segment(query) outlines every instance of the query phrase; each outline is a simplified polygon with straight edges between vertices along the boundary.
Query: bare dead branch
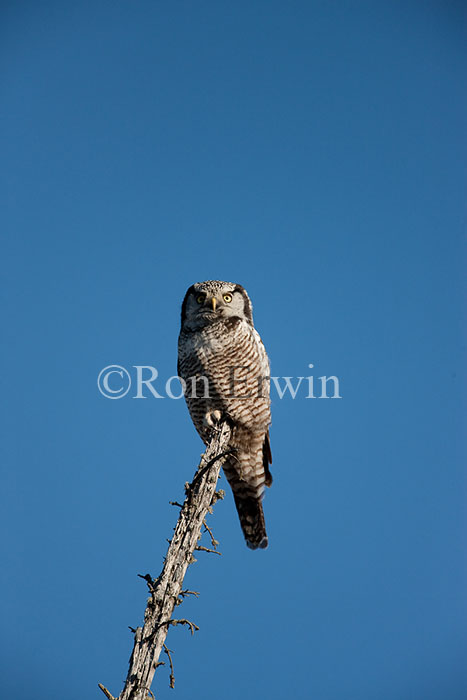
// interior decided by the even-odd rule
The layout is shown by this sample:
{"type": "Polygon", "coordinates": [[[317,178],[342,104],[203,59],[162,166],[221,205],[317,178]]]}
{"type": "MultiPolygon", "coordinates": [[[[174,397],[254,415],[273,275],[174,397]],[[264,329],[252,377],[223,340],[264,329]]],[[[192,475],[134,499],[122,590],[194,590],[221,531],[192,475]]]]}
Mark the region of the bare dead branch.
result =
{"type": "Polygon", "coordinates": [[[203,524],[205,528],[205,532],[208,532],[211,539],[211,542],[213,549],[216,549],[219,544],[219,542],[214,538],[213,533],[210,527],[207,525],[206,520],[205,521],[204,519],[203,524]]]}
{"type": "Polygon", "coordinates": [[[171,654],[174,652],[168,648],[164,642],[163,647],[164,651],[168,657],[170,666],[170,674],[169,685],[171,689],[174,689],[175,685],[174,667],[171,654]]]}
{"type": "Polygon", "coordinates": [[[191,634],[192,635],[193,635],[195,631],[199,631],[199,627],[194,623],[186,619],[170,619],[169,624],[174,626],[179,625],[185,625],[189,627],[191,634]]]}
{"type": "Polygon", "coordinates": [[[146,581],[151,592],[145,611],[143,627],[137,627],[134,636],[134,646],[131,654],[128,673],[123,690],[116,699],[101,683],[99,687],[109,700],[146,700],[148,692],[154,698],[150,688],[157,666],[161,664],[159,657],[164,646],[169,626],[174,625],[187,625],[192,635],[199,627],[186,619],[173,620],[172,616],[175,605],[186,595],[198,595],[195,591],[182,590],[183,581],[189,564],[195,561],[193,553],[197,548],[206,551],[220,552],[199,547],[198,542],[205,517],[215,502],[225,496],[223,490],[215,491],[222,463],[230,452],[226,449],[230,438],[230,427],[224,422],[214,434],[202,458],[192,482],[185,485],[186,498],[180,509],[179,517],[171,539],[160,576],[155,580],[148,574],[139,576],[146,581]]]}
{"type": "Polygon", "coordinates": [[[185,597],[189,595],[193,595],[197,597],[199,597],[200,593],[197,591],[193,591],[185,589],[185,590],[180,591],[179,595],[184,598],[185,597]]]}
{"type": "Polygon", "coordinates": [[[184,590],[179,592],[179,596],[175,604],[176,606],[181,605],[184,601],[185,597],[189,595],[193,595],[197,597],[199,597],[200,593],[196,591],[184,590]]]}
{"type": "Polygon", "coordinates": [[[222,555],[222,553],[214,549],[210,549],[199,545],[194,549],[198,551],[203,551],[216,554],[220,556],[222,555]]]}
{"type": "Polygon", "coordinates": [[[138,574],[136,575],[141,578],[147,582],[148,588],[151,593],[154,593],[156,589],[157,580],[153,579],[151,575],[149,574],[144,575],[138,574]]]}
{"type": "Polygon", "coordinates": [[[108,699],[109,700],[118,700],[112,696],[110,692],[100,683],[99,682],[98,687],[101,689],[104,694],[108,699]]]}

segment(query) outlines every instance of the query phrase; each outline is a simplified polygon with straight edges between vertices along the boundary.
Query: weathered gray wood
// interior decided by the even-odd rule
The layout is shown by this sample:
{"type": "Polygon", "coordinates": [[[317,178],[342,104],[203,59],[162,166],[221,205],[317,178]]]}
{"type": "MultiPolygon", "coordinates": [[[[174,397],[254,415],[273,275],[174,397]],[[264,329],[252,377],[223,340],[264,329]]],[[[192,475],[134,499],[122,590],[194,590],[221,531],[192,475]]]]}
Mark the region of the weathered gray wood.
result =
{"type": "Polygon", "coordinates": [[[109,700],[143,700],[154,697],[150,689],[154,674],[159,663],[159,658],[170,625],[179,624],[188,625],[192,634],[197,627],[187,620],[173,620],[172,615],[175,605],[181,601],[182,586],[187,567],[193,560],[193,553],[198,545],[204,520],[212,504],[217,500],[216,487],[220,469],[227,453],[227,447],[230,436],[230,429],[226,423],[222,423],[209,444],[205,452],[192,482],[186,485],[186,495],[173,536],[170,542],[162,572],[157,579],[146,578],[150,592],[144,617],[144,626],[136,629],[134,636],[134,647],[130,658],[129,669],[125,685],[120,695],[115,699],[102,684],[98,685],[109,700]]]}

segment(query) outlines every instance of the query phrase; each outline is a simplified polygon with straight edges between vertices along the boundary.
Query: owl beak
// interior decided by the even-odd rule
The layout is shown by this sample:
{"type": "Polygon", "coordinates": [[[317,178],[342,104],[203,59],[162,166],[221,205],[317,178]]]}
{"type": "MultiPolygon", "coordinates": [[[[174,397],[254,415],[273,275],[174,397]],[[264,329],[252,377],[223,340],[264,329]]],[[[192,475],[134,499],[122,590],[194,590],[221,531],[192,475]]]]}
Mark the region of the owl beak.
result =
{"type": "Polygon", "coordinates": [[[217,302],[217,301],[216,297],[212,297],[211,300],[212,308],[215,313],[217,302]]]}

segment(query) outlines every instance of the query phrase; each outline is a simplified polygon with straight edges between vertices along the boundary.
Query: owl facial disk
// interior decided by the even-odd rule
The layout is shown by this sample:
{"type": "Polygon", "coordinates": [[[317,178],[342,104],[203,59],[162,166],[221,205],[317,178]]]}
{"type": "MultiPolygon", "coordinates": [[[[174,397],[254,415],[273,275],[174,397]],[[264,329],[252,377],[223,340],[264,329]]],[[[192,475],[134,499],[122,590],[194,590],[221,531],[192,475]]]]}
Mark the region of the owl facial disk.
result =
{"type": "Polygon", "coordinates": [[[182,306],[182,326],[192,331],[222,320],[231,319],[243,320],[253,326],[251,302],[244,288],[241,285],[213,280],[200,283],[196,283],[187,290],[182,306]]]}

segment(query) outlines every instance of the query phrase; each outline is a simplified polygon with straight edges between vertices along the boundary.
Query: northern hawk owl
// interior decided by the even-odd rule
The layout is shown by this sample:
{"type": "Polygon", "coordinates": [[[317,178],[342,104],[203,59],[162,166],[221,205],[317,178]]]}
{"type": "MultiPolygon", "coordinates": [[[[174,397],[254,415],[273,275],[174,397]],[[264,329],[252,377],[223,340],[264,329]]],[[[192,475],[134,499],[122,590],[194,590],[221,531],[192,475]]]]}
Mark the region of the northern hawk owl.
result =
{"type": "Polygon", "coordinates": [[[207,281],[193,284],[187,291],[182,305],[181,326],[178,348],[178,374],[186,383],[185,397],[192,420],[203,441],[207,444],[219,420],[226,419],[231,425],[231,435],[229,446],[231,453],[223,465],[224,472],[232,489],[241,525],[247,544],[251,549],[264,548],[268,545],[262,503],[264,488],[273,482],[268,466],[272,462],[268,429],[270,422],[269,361],[261,339],[253,324],[252,305],[247,292],[241,285],[222,281],[207,281]]]}

